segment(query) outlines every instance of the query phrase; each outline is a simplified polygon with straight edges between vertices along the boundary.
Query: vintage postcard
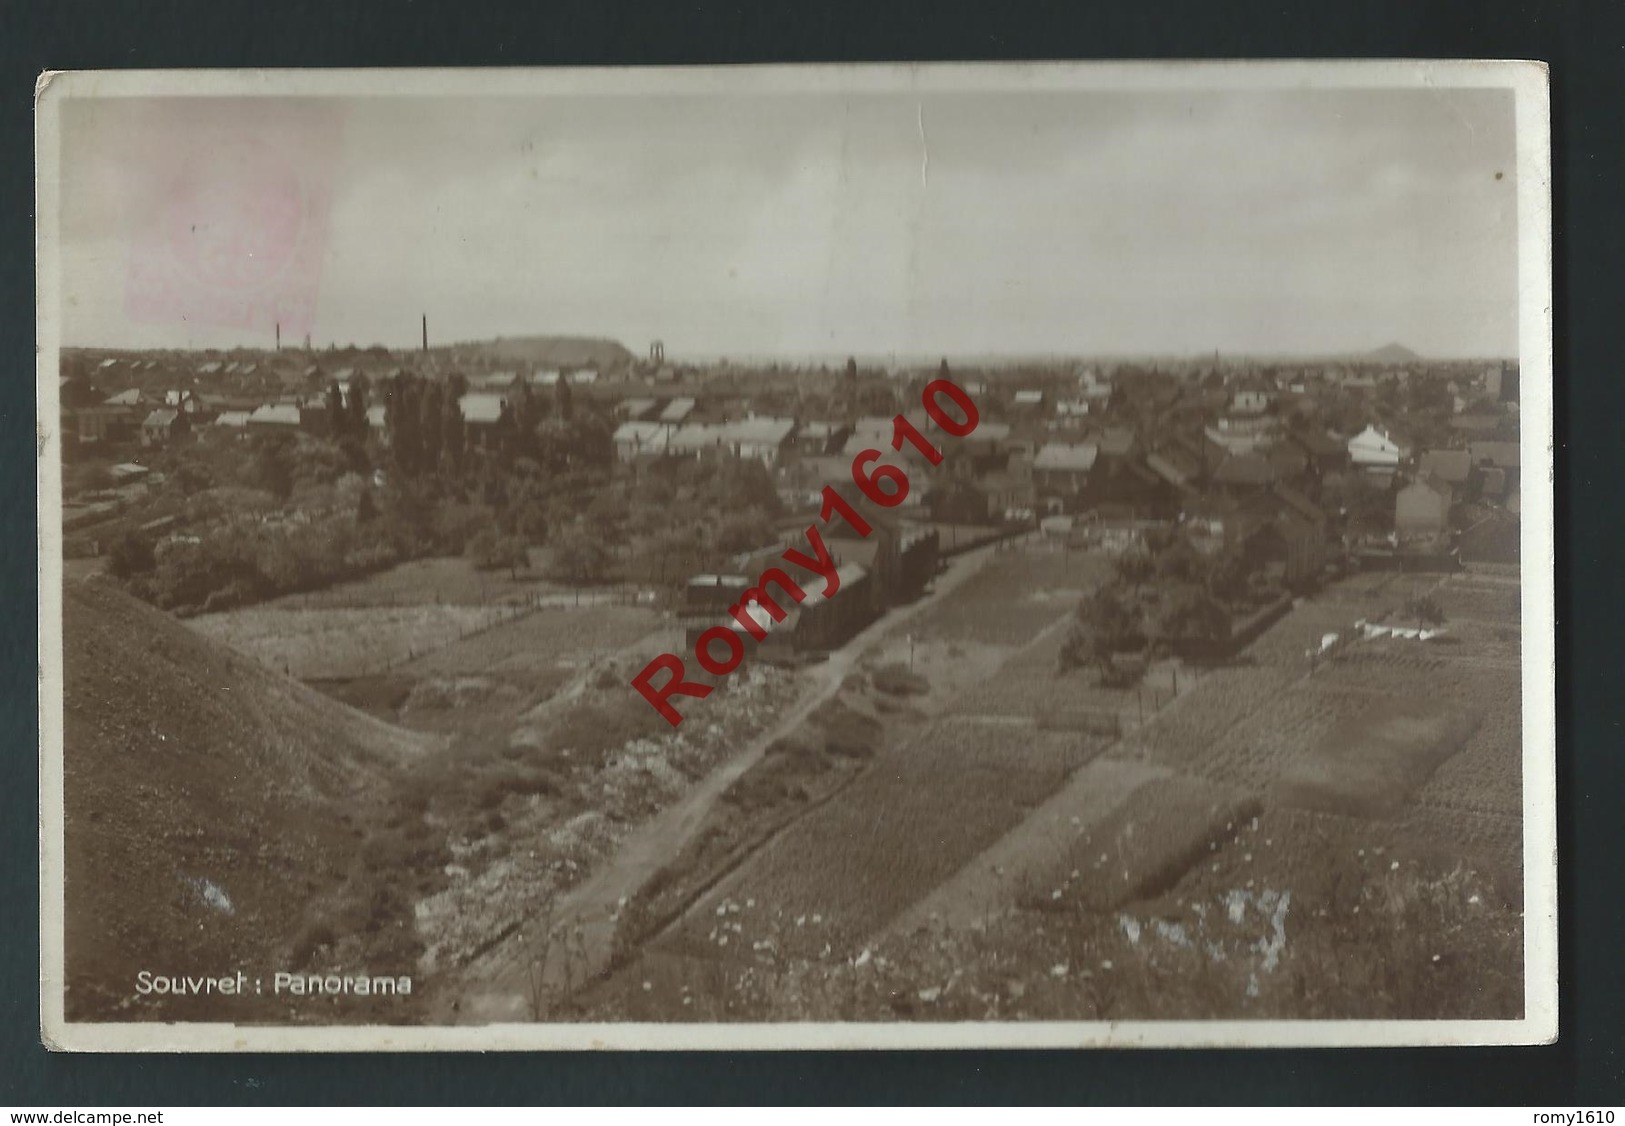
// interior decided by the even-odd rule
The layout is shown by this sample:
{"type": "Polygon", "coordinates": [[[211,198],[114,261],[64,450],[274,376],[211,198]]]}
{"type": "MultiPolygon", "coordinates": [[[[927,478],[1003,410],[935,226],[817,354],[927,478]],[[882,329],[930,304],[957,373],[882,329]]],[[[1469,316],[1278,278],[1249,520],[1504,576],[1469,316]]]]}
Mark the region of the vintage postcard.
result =
{"type": "Polygon", "coordinates": [[[1262,1046],[1535,1043],[1557,1034],[1549,96],[1540,63],[1291,62],[464,71],[48,73],[38,87],[42,1036],[60,1050],[1262,1046]]]}

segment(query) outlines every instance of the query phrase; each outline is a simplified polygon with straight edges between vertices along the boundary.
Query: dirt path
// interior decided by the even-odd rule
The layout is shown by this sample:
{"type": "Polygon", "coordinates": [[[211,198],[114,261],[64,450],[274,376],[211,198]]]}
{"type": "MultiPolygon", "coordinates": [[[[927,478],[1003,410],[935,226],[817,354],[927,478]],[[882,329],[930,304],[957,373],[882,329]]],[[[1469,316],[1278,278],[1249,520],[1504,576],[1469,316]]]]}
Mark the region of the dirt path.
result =
{"type": "MultiPolygon", "coordinates": [[[[798,727],[813,710],[833,696],[859,661],[887,635],[963,583],[993,557],[995,545],[987,545],[951,559],[928,594],[881,617],[818,665],[802,671],[806,681],[794,704],[773,724],[676,802],[628,835],[604,865],[553,903],[550,921],[554,933],[569,933],[574,954],[572,970],[578,981],[600,973],[609,963],[620,907],[670,858],[677,855],[703,823],[718,797],[765,754],[766,748],[798,727]]],[[[462,1023],[524,1022],[534,1019],[530,997],[533,968],[545,958],[546,936],[521,930],[466,967],[459,982],[441,992],[436,1015],[440,1021],[462,1023]]],[[[555,994],[567,983],[564,957],[547,958],[543,979],[555,994]]]]}

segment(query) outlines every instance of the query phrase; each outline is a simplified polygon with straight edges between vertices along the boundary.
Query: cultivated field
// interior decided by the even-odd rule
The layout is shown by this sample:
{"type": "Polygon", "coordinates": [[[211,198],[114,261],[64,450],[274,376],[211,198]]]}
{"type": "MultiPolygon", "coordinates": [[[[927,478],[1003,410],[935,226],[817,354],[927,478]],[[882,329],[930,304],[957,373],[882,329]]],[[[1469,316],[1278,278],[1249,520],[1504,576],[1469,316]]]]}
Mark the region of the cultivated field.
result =
{"type": "Polygon", "coordinates": [[[913,702],[928,716],[910,729],[894,718],[886,745],[832,797],[772,836],[609,983],[583,997],[588,1015],[652,1018],[761,1019],[1514,1016],[1521,1008],[1520,750],[1516,576],[1357,574],[1302,602],[1231,663],[1205,670],[1158,667],[1144,723],[1126,721],[1121,741],[1043,719],[1129,712],[1136,693],[1102,689],[1088,673],[1055,675],[1065,618],[1088,583],[1089,557],[1014,553],[995,557],[984,571],[881,647],[886,661],[906,661],[932,688],[913,702]],[[1441,640],[1361,640],[1311,665],[1307,652],[1331,632],[1350,636],[1356,620],[1382,621],[1422,594],[1437,598],[1448,620],[1441,640]]]}
{"type": "MultiPolygon", "coordinates": [[[[740,867],[697,900],[657,947],[730,959],[753,954],[743,935],[741,913],[785,922],[775,948],[817,958],[861,942],[1014,827],[1106,744],[1103,735],[1077,730],[1041,730],[1033,717],[1014,713],[980,691],[1014,661],[1024,662],[1013,678],[1025,685],[1033,660],[1045,664],[1044,679],[1053,679],[1054,648],[1047,644],[1104,563],[1098,558],[1037,546],[996,552],[977,574],[878,643],[864,662],[872,677],[885,668],[902,670],[912,654],[912,673],[928,691],[905,702],[871,699],[885,721],[884,739],[854,775],[842,774],[838,793],[807,811],[796,810],[797,793],[784,794],[782,823],[740,867]],[[967,715],[965,693],[997,705],[967,715]]],[[[662,902],[683,901],[682,886],[704,887],[712,873],[685,858],[682,871],[662,878],[657,896],[662,902]]],[[[701,835],[734,833],[725,810],[701,835]]],[[[760,816],[764,825],[776,820],[770,810],[760,816]]],[[[780,769],[770,758],[758,771],[780,769]]]]}
{"type": "Polygon", "coordinates": [[[1064,781],[1076,736],[1013,731],[1007,725],[937,721],[903,744],[886,749],[869,770],[832,801],[793,825],[764,848],[736,879],[723,882],[713,897],[702,901],[687,926],[690,939],[707,930],[714,900],[756,900],[812,922],[787,936],[795,953],[818,954],[826,942],[841,951],[858,942],[950,875],[1018,822],[1064,781]]]}
{"type": "Polygon", "coordinates": [[[496,605],[483,607],[447,605],[389,606],[358,608],[284,609],[263,605],[191,618],[189,624],[199,632],[252,657],[270,669],[304,680],[336,679],[381,672],[518,614],[517,608],[496,605]]]}
{"type": "Polygon", "coordinates": [[[462,707],[500,685],[476,681],[482,676],[524,681],[518,695],[531,700],[597,657],[608,656],[652,633],[661,621],[653,610],[632,605],[624,592],[570,593],[545,583],[517,581],[476,571],[463,559],[420,560],[320,592],[290,596],[253,606],[189,619],[192,628],[294,678],[317,682],[347,701],[399,720],[411,691],[430,681],[423,704],[432,710],[437,700],[462,707]]]}
{"type": "Polygon", "coordinates": [[[506,570],[479,571],[472,567],[466,559],[458,557],[433,557],[409,561],[361,579],[336,584],[317,591],[283,596],[265,605],[283,609],[442,605],[464,605],[481,606],[496,602],[527,603],[539,597],[573,597],[574,589],[538,578],[546,568],[548,552],[543,548],[529,548],[531,567],[515,576],[506,570]]]}

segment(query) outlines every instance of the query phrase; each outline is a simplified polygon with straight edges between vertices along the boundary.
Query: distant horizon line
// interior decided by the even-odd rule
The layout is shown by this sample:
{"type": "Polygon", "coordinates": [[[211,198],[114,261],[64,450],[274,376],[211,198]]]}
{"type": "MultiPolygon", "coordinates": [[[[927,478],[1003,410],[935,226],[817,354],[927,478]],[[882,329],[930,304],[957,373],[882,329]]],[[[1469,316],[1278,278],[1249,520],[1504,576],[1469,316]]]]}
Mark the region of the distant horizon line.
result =
{"type": "MultiPolygon", "coordinates": [[[[1160,361],[1189,362],[1214,357],[1224,360],[1287,362],[1368,359],[1394,345],[1388,344],[1361,350],[1287,351],[1206,349],[1194,351],[1093,351],[1071,350],[944,352],[843,352],[665,351],[665,364],[729,362],[811,364],[844,363],[849,357],[861,363],[881,361],[912,366],[937,363],[944,360],[984,364],[1007,364],[1040,361],[1090,360],[1099,361],[1160,361]]],[[[393,355],[424,354],[416,345],[391,346],[380,342],[281,347],[243,344],[224,346],[143,346],[61,343],[58,351],[149,353],[153,352],[295,354],[322,355],[332,351],[384,349],[393,355]]],[[[615,345],[629,352],[635,362],[647,362],[645,357],[613,337],[565,333],[505,335],[430,345],[429,354],[456,348],[475,348],[500,342],[528,340],[588,341],[615,345]]],[[[1414,355],[1414,362],[1469,362],[1491,360],[1518,361],[1520,355],[1489,352],[1470,354],[1423,354],[1398,344],[1414,355]]]]}

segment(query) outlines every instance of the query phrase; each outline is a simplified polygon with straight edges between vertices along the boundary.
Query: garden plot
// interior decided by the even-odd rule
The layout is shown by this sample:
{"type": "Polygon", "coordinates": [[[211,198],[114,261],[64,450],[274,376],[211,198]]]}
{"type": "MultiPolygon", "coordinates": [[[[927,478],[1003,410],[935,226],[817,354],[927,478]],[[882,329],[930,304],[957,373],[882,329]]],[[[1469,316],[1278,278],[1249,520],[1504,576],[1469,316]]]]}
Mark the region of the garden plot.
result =
{"type": "Polygon", "coordinates": [[[1322,692],[1311,682],[1299,682],[1270,703],[1212,739],[1209,747],[1191,761],[1191,771],[1213,781],[1260,792],[1291,765],[1312,752],[1339,723],[1369,711],[1370,701],[1358,695],[1322,692]]]}
{"type": "Polygon", "coordinates": [[[265,666],[300,679],[337,679],[378,673],[484,629],[518,612],[514,607],[500,606],[419,605],[403,607],[289,609],[261,606],[195,617],[187,623],[199,632],[248,655],[265,666]]]}
{"type": "Polygon", "coordinates": [[[361,608],[370,607],[434,605],[485,605],[496,602],[525,603],[541,597],[571,595],[573,589],[537,579],[535,569],[545,561],[545,549],[530,549],[532,568],[525,577],[516,578],[506,571],[478,571],[463,557],[435,557],[409,561],[369,576],[311,592],[286,595],[266,604],[279,609],[361,608]]]}
{"type": "Polygon", "coordinates": [[[1139,757],[1167,766],[1192,769],[1231,728],[1263,710],[1275,707],[1287,687],[1300,677],[1296,671],[1266,667],[1233,666],[1208,671],[1196,687],[1166,707],[1114,752],[1127,757],[1139,757]]]}
{"type": "Polygon", "coordinates": [[[1384,817],[1393,814],[1442,762],[1461,748],[1476,727],[1477,719],[1465,712],[1429,702],[1392,700],[1380,711],[1341,723],[1321,741],[1312,753],[1296,758],[1268,790],[1272,800],[1316,810],[1365,817],[1384,817]]]}
{"type": "Polygon", "coordinates": [[[1070,614],[1084,594],[1109,573],[1109,561],[1097,554],[1059,551],[1046,546],[1013,549],[996,555],[972,578],[914,619],[909,629],[919,640],[1016,645],[1026,644],[1046,626],[1070,614]]]}
{"type": "Polygon", "coordinates": [[[1417,795],[1418,801],[1437,806],[1449,806],[1478,811],[1517,816],[1522,810],[1522,754],[1520,717],[1516,707],[1503,707],[1488,713],[1459,753],[1444,763],[1417,795]]]}
{"type": "Polygon", "coordinates": [[[1130,902],[1155,897],[1177,884],[1190,867],[1235,831],[1236,823],[1252,818],[1262,809],[1256,797],[1243,791],[1183,776],[1150,781],[1134,790],[1126,800],[1084,832],[1058,866],[1038,879],[1042,891],[1032,905],[1079,906],[1094,912],[1108,911],[1130,902]]]}
{"type": "Polygon", "coordinates": [[[1517,626],[1521,619],[1521,591],[1516,587],[1498,582],[1486,583],[1469,577],[1454,577],[1440,592],[1438,597],[1448,621],[1466,620],[1486,622],[1491,624],[1517,626]]]}
{"type": "Polygon", "coordinates": [[[954,713],[1033,718],[1041,721],[1050,716],[1095,716],[1106,722],[1101,730],[1115,730],[1116,716],[1135,709],[1136,691],[1101,687],[1097,672],[1091,668],[1073,669],[1063,673],[1059,670],[1058,654],[1067,637],[1070,621],[1070,610],[1067,617],[1043,629],[1033,641],[1010,657],[995,673],[967,686],[945,705],[954,713]]]}
{"type": "Polygon", "coordinates": [[[1476,865],[1488,865],[1497,872],[1506,874],[1509,883],[1515,883],[1522,866],[1523,840],[1521,816],[1419,802],[1404,813],[1396,824],[1407,838],[1476,865]]]}
{"type": "Polygon", "coordinates": [[[1487,706],[1504,690],[1510,673],[1515,685],[1517,666],[1488,652],[1483,638],[1459,637],[1452,641],[1419,641],[1387,638],[1360,642],[1321,667],[1315,677],[1336,688],[1366,691],[1384,695],[1422,695],[1487,706]]]}
{"type": "Polygon", "coordinates": [[[624,606],[584,606],[580,609],[546,606],[480,630],[374,676],[341,679],[319,686],[342,700],[414,729],[456,734],[495,730],[559,692],[597,663],[600,677],[624,685],[630,678],[628,648],[665,638],[655,611],[624,606]]]}
{"type": "Polygon", "coordinates": [[[549,606],[423,656],[400,670],[417,677],[488,675],[523,676],[563,666],[576,669],[637,642],[661,627],[656,612],[640,608],[599,606],[579,608],[549,606]]]}
{"type": "Polygon", "coordinates": [[[907,669],[930,684],[930,692],[919,701],[925,710],[957,710],[967,694],[988,684],[1012,653],[1011,646],[962,641],[932,640],[911,640],[907,634],[894,634],[883,640],[863,659],[865,668],[895,667],[907,669]]]}
{"type": "Polygon", "coordinates": [[[791,921],[782,941],[798,952],[816,956],[828,947],[846,949],[893,918],[1015,825],[1065,781],[1081,742],[1077,735],[1031,732],[1016,740],[1002,727],[939,721],[911,740],[883,751],[873,766],[831,801],[792,825],[700,904],[685,925],[688,939],[720,945],[730,932],[711,933],[719,906],[748,903],[765,918],[776,912],[791,921]]]}

